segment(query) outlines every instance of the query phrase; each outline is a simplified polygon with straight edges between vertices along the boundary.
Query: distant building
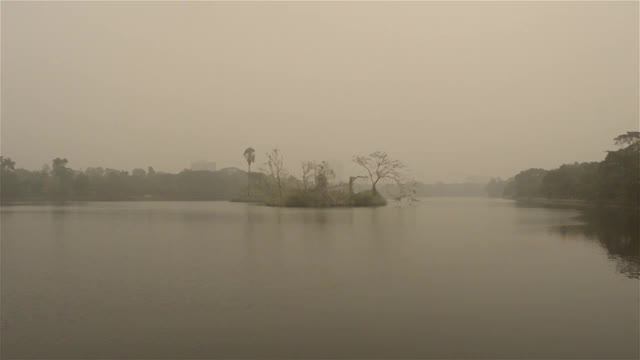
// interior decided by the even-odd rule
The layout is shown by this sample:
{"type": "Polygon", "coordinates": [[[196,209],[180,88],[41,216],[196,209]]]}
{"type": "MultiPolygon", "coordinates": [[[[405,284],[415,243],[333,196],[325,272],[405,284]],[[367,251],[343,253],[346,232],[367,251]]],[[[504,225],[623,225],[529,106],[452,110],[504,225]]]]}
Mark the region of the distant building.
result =
{"type": "Polygon", "coordinates": [[[216,171],[216,162],[201,160],[203,161],[193,161],[191,164],[191,170],[194,171],[216,171]]]}

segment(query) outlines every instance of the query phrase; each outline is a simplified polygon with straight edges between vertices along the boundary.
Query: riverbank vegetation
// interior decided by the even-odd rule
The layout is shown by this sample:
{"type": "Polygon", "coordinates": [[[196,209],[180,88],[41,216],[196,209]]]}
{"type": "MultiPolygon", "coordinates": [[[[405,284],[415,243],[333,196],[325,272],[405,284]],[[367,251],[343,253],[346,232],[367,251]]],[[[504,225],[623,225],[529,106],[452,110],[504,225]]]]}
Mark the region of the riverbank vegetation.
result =
{"type": "Polygon", "coordinates": [[[509,180],[493,179],[486,186],[487,193],[491,196],[518,199],[580,200],[587,202],[610,204],[618,204],[627,206],[638,207],[640,203],[640,132],[634,131],[615,137],[614,142],[620,149],[608,151],[603,161],[566,164],[558,168],[549,170],[533,168],[522,171],[509,180]]]}
{"type": "Polygon", "coordinates": [[[55,158],[50,165],[46,165],[40,170],[29,170],[17,168],[11,159],[2,158],[1,167],[0,197],[4,201],[116,201],[139,200],[228,200],[246,190],[246,172],[236,168],[228,168],[215,171],[200,171],[184,170],[178,173],[156,172],[152,166],[147,169],[137,168],[130,172],[114,169],[98,167],[90,167],[84,170],[76,170],[69,167],[67,159],[55,158]]]}
{"type": "Polygon", "coordinates": [[[337,181],[334,171],[327,161],[306,161],[302,163],[298,176],[293,175],[285,166],[283,154],[279,149],[275,149],[265,154],[265,161],[259,171],[252,171],[251,167],[256,161],[255,149],[248,147],[242,155],[247,164],[247,172],[233,167],[214,171],[202,171],[184,170],[178,173],[156,172],[153,167],[135,169],[131,172],[99,167],[90,167],[84,170],[71,169],[68,159],[56,158],[40,170],[28,170],[20,168],[9,158],[0,157],[1,168],[0,179],[0,197],[3,201],[26,202],[53,201],[112,201],[167,200],[195,201],[200,200],[228,200],[260,203],[272,206],[305,207],[361,206],[381,206],[386,204],[386,200],[376,187],[382,183],[399,185],[390,194],[397,198],[405,198],[410,194],[404,181],[404,164],[391,158],[384,152],[375,152],[365,156],[358,156],[353,159],[363,172],[349,177],[347,181],[337,181]],[[365,181],[369,181],[369,188],[365,188],[365,181]]]}

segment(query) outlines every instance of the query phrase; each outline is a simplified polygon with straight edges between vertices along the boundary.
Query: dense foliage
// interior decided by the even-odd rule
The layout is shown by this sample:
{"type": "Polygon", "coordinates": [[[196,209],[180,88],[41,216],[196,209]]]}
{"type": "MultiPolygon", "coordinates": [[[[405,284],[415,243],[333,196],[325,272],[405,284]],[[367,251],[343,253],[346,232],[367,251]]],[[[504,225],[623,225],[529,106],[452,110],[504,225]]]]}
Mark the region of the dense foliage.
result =
{"type": "Polygon", "coordinates": [[[603,161],[568,164],[563,165],[556,169],[548,170],[534,168],[522,171],[510,180],[492,179],[486,186],[487,193],[491,196],[501,196],[511,198],[528,198],[571,199],[611,203],[620,203],[638,206],[640,202],[640,132],[629,132],[616,138],[615,143],[623,147],[614,151],[609,151],[603,161]]]}
{"type": "MultiPolygon", "coordinates": [[[[54,158],[51,166],[45,166],[42,170],[36,171],[15,168],[15,163],[10,159],[1,157],[0,198],[5,201],[59,201],[72,200],[77,201],[154,200],[220,200],[231,199],[247,188],[247,173],[239,169],[229,168],[213,172],[185,170],[176,174],[157,172],[152,168],[145,169],[135,169],[131,172],[95,167],[80,171],[69,168],[67,159],[54,158]]],[[[252,178],[259,178],[262,174],[252,174],[252,178]]]]}

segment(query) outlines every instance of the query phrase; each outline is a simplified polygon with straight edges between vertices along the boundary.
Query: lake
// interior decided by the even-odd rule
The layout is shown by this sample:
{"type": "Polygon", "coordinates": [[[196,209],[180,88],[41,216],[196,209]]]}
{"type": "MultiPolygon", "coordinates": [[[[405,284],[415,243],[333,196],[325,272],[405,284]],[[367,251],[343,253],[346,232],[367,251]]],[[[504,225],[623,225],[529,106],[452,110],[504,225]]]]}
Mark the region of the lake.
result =
{"type": "Polygon", "coordinates": [[[415,205],[349,209],[290,209],[224,202],[134,202],[1,206],[1,302],[2,358],[211,358],[215,357],[324,358],[638,358],[640,341],[638,217],[568,209],[527,207],[508,200],[476,198],[424,198],[415,205]]]}

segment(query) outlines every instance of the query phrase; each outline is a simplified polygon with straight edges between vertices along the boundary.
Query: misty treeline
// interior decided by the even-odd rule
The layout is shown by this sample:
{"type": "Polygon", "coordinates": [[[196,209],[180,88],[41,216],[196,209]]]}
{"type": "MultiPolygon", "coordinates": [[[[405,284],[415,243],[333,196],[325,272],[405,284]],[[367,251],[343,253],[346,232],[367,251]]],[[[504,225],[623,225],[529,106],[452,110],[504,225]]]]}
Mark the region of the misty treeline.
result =
{"type": "Polygon", "coordinates": [[[486,187],[487,192],[490,196],[520,199],[527,198],[568,199],[583,200],[597,202],[626,204],[638,206],[640,202],[640,132],[634,131],[618,136],[614,140],[615,144],[621,147],[617,150],[607,152],[604,161],[567,164],[551,170],[533,168],[522,171],[512,178],[507,180],[503,180],[499,178],[490,180],[486,187]]]}
{"type": "MultiPolygon", "coordinates": [[[[348,182],[336,182],[335,173],[327,161],[306,161],[301,164],[298,176],[294,176],[285,166],[282,151],[275,149],[266,153],[260,171],[252,171],[251,165],[256,161],[255,149],[247,148],[243,154],[248,166],[247,172],[233,167],[214,171],[195,171],[186,169],[176,174],[156,171],[152,167],[135,169],[131,172],[99,167],[90,167],[82,171],[71,169],[68,159],[56,158],[39,170],[33,171],[20,168],[9,158],[1,157],[0,198],[4,201],[110,201],[133,200],[229,200],[262,202],[270,205],[289,206],[361,206],[382,205],[386,202],[377,190],[378,184],[391,182],[402,185],[402,170],[406,167],[401,162],[390,158],[385,152],[375,152],[366,156],[358,156],[353,159],[362,168],[362,173],[350,177],[348,182]],[[368,183],[368,191],[355,191],[361,189],[368,183]]],[[[397,191],[397,196],[403,196],[402,191],[397,191]]]]}
{"type": "Polygon", "coordinates": [[[214,172],[185,170],[177,174],[157,172],[151,166],[146,169],[138,168],[130,172],[100,167],[90,167],[83,171],[71,169],[67,159],[55,158],[50,165],[45,165],[41,170],[33,171],[17,168],[10,158],[1,158],[0,196],[2,200],[17,201],[63,201],[67,200],[82,201],[152,200],[221,200],[233,198],[246,187],[247,182],[245,172],[234,168],[223,169],[214,172]]]}
{"type": "Polygon", "coordinates": [[[446,183],[438,182],[437,183],[431,184],[416,183],[415,189],[416,191],[416,195],[420,197],[486,197],[487,193],[486,188],[487,183],[477,182],[446,183]]]}

